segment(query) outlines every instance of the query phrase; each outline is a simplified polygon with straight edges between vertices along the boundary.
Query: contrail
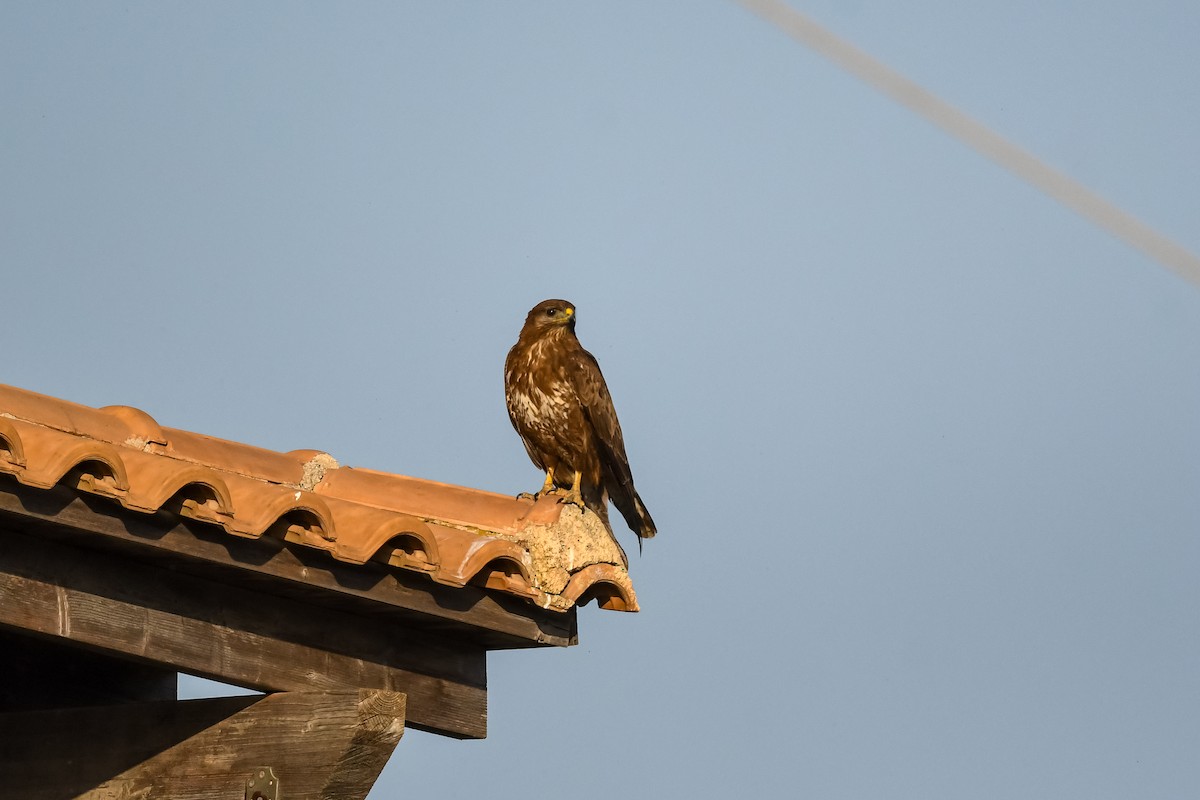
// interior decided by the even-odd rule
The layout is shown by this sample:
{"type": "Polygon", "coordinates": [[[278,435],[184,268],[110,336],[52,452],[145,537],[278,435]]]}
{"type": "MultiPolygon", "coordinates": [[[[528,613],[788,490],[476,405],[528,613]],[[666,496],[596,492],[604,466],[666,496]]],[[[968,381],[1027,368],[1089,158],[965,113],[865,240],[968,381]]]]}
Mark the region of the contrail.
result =
{"type": "Polygon", "coordinates": [[[778,0],[737,0],[741,5],[762,17],[788,35],[937,126],[1072,210],[1135,247],[1194,284],[1200,287],[1200,258],[1065,174],[1053,168],[915,83],[817,24],[807,16],[778,0]]]}

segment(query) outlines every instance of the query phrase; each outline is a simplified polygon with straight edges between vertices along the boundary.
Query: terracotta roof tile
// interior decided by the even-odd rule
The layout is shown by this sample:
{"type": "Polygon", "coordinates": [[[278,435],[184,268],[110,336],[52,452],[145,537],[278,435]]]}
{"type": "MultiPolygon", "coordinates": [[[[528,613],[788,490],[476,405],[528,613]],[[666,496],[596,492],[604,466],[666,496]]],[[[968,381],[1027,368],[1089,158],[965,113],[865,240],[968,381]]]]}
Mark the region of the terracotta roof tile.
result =
{"type": "Polygon", "coordinates": [[[249,538],[276,536],[296,545],[321,550],[340,561],[358,565],[373,561],[425,575],[439,583],[459,587],[471,584],[523,598],[542,607],[561,610],[596,599],[601,608],[637,611],[637,601],[618,546],[596,516],[545,498],[538,502],[394,474],[342,466],[329,454],[308,449],[282,453],[161,426],[147,413],[124,405],[95,409],[0,384],[0,471],[26,485],[46,489],[61,483],[111,500],[140,513],[168,512],[222,527],[230,535],[249,538]]]}

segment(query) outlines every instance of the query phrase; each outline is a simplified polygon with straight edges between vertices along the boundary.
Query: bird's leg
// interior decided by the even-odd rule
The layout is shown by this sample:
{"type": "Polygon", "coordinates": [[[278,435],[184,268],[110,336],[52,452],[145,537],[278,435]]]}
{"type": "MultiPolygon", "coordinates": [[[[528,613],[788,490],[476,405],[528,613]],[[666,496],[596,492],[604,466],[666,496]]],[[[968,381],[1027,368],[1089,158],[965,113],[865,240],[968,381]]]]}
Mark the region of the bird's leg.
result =
{"type": "Polygon", "coordinates": [[[572,486],[559,501],[561,503],[570,503],[576,505],[581,509],[585,509],[586,507],[582,496],[580,487],[581,483],[581,471],[574,471],[573,476],[572,486]]]}
{"type": "Polygon", "coordinates": [[[546,469],[546,476],[543,486],[540,491],[534,493],[522,492],[518,494],[517,499],[527,499],[536,501],[539,498],[556,491],[553,475],[554,471],[553,467],[546,469]]]}
{"type": "Polygon", "coordinates": [[[544,483],[542,489],[537,494],[537,498],[553,492],[556,489],[554,481],[554,471],[553,466],[547,469],[544,483]]]}

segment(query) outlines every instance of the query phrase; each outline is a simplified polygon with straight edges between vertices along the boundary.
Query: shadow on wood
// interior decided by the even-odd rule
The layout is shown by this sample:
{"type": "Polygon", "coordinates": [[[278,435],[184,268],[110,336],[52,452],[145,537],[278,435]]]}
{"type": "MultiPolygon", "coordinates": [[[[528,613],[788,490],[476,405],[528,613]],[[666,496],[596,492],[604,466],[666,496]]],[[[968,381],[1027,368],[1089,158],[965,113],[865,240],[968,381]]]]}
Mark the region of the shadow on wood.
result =
{"type": "MultiPolygon", "coordinates": [[[[407,696],[407,724],[462,738],[482,738],[486,733],[486,650],[480,645],[432,637],[369,614],[353,614],[264,592],[187,575],[109,553],[91,551],[0,527],[0,626],[67,646],[81,647],[254,690],[270,692],[355,690],[365,688],[402,692],[407,696]]],[[[62,702],[38,702],[41,708],[66,705],[62,702]]]]}
{"type": "Polygon", "coordinates": [[[344,800],[361,800],[368,792],[404,732],[405,695],[378,689],[340,692],[290,692],[256,696],[0,713],[0,782],[5,796],[30,800],[142,800],[203,800],[247,797],[247,782],[257,776],[259,768],[270,767],[278,782],[280,799],[301,800],[334,797],[344,800]]]}
{"type": "Polygon", "coordinates": [[[0,651],[4,656],[0,661],[0,712],[34,710],[153,701],[176,700],[178,677],[174,669],[117,658],[73,645],[68,640],[24,635],[0,627],[0,651]]]}

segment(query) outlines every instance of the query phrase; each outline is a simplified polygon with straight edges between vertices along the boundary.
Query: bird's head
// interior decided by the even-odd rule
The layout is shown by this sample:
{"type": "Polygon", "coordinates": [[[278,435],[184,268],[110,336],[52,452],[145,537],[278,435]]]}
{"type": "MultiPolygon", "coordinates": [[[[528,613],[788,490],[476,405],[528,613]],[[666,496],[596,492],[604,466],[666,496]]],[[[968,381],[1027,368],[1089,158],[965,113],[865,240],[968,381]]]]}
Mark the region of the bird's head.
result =
{"type": "Polygon", "coordinates": [[[550,299],[537,304],[527,315],[525,323],[525,329],[543,334],[553,330],[564,328],[573,331],[575,324],[575,308],[572,303],[559,299],[550,299]]]}

